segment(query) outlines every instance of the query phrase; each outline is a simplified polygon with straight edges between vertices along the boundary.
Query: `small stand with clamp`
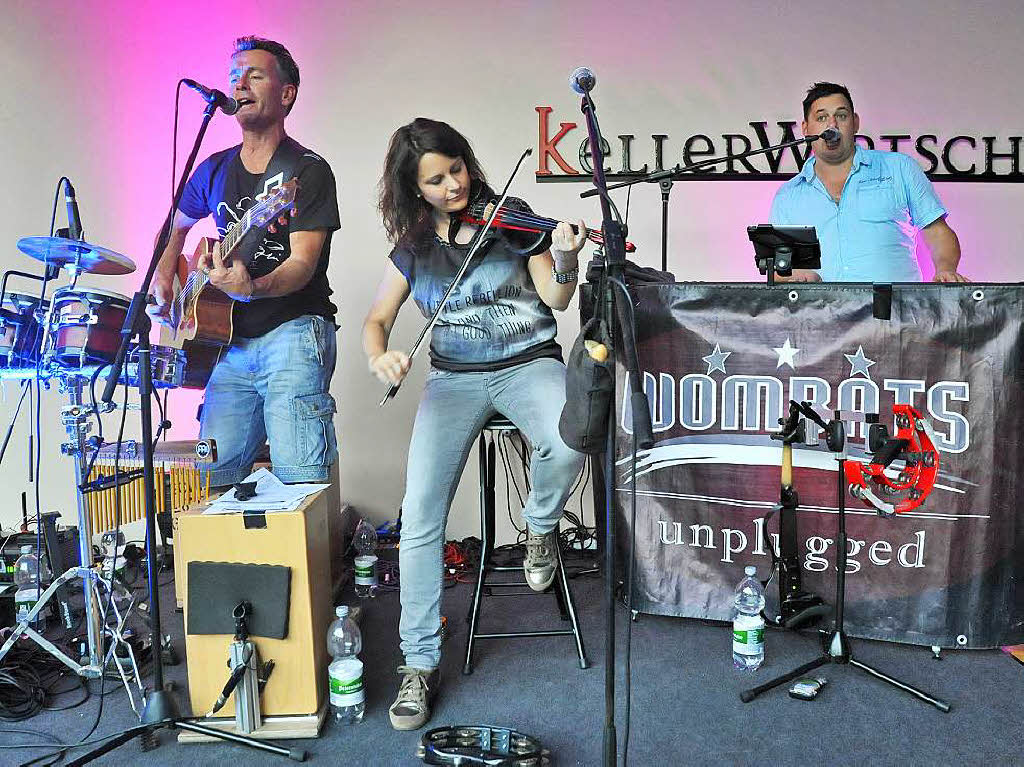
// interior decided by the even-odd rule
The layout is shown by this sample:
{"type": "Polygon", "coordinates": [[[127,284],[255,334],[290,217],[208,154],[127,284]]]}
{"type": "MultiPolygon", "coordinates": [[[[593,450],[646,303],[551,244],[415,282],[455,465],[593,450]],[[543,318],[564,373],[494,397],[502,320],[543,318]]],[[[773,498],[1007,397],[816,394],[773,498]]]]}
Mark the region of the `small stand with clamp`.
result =
{"type": "Polygon", "coordinates": [[[234,692],[235,715],[236,727],[239,732],[248,734],[262,727],[260,707],[260,694],[275,664],[272,660],[261,666],[257,649],[249,637],[248,620],[252,613],[252,604],[247,601],[242,601],[234,608],[232,615],[235,620],[235,632],[233,641],[230,645],[228,667],[232,670],[228,681],[213,707],[206,717],[211,717],[224,706],[229,695],[234,692]]]}

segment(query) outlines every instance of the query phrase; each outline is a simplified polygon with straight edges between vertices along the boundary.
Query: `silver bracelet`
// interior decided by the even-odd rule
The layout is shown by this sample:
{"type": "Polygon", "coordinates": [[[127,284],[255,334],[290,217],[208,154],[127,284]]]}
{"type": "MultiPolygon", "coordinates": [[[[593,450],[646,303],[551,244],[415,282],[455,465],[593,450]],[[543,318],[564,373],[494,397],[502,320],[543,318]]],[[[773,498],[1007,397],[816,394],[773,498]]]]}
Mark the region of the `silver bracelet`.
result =
{"type": "Polygon", "coordinates": [[[578,281],[579,267],[577,266],[566,272],[559,272],[553,264],[552,269],[552,274],[554,279],[557,284],[568,284],[578,281]]]}

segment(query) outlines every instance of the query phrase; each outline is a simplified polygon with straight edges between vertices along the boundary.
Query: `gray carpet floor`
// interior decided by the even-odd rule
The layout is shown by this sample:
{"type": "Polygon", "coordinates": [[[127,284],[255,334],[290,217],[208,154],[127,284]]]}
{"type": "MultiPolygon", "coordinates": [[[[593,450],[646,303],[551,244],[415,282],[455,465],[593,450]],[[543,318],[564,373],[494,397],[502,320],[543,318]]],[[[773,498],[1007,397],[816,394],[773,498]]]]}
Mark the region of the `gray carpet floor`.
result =
{"type": "MultiPolygon", "coordinates": [[[[630,764],[925,765],[1024,764],[1024,667],[999,651],[945,651],[937,662],[926,648],[854,640],[856,657],[950,702],[953,710],[947,715],[853,668],[830,665],[822,670],[829,683],[814,702],[793,701],[782,688],[744,705],[738,692],[817,657],[817,637],[770,630],[765,665],[752,675],[733,670],[727,626],[642,614],[633,625],[632,680],[632,722],[628,755],[630,764]]],[[[470,585],[459,585],[445,592],[444,609],[451,627],[444,648],[441,691],[431,725],[488,723],[513,726],[544,741],[558,765],[600,765],[604,716],[604,627],[601,580],[587,576],[572,581],[592,667],[579,670],[570,637],[481,642],[474,674],[461,675],[470,585]]],[[[311,763],[330,765],[412,765],[420,733],[398,733],[389,728],[387,710],[398,684],[398,594],[386,593],[366,602],[362,624],[367,702],[365,721],[352,727],[328,723],[318,740],[292,741],[291,746],[308,749],[311,763]]],[[[289,761],[228,744],[179,744],[164,730],[157,749],[143,754],[133,741],[94,762],[105,765],[272,765],[289,761]]],[[[95,720],[99,699],[95,694],[85,705],[66,712],[44,712],[24,722],[0,725],[0,746],[36,741],[12,728],[44,732],[64,742],[78,742],[95,720]]],[[[523,596],[485,601],[484,628],[549,628],[560,623],[552,595],[523,596]]],[[[102,717],[93,737],[114,734],[137,723],[122,689],[105,697],[102,717]]],[[[622,655],[627,610],[617,607],[619,655],[619,748],[623,749],[624,686],[622,655]]],[[[173,611],[173,593],[165,586],[165,626],[184,658],[181,614],[173,611]]],[[[0,750],[0,763],[17,764],[52,750],[0,750]]],[[[186,711],[185,664],[167,668],[166,676],[178,684],[177,698],[186,711]]]]}

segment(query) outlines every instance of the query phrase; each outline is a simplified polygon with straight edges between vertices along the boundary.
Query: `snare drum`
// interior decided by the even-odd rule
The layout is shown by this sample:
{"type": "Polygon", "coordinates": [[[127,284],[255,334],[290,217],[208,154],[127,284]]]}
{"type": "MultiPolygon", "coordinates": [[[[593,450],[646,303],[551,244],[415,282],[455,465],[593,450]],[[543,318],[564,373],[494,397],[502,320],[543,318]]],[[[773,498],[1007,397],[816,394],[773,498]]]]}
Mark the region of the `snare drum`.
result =
{"type": "Polygon", "coordinates": [[[5,293],[2,307],[6,314],[0,315],[0,368],[35,368],[40,357],[44,334],[44,318],[49,306],[49,301],[40,301],[39,297],[23,293],[9,291],[5,293]]]}
{"type": "Polygon", "coordinates": [[[113,363],[120,343],[120,333],[131,301],[124,295],[92,288],[71,289],[65,288],[55,292],[52,302],[49,349],[58,365],[65,368],[80,368],[90,364],[113,363]]]}

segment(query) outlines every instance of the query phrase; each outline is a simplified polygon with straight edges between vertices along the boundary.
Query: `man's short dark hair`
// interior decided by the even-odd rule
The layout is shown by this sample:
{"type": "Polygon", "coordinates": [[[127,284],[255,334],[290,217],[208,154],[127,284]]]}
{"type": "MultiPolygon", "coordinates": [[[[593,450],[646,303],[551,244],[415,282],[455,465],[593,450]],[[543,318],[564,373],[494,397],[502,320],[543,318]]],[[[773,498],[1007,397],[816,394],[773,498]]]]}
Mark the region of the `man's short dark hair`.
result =
{"type": "MultiPolygon", "coordinates": [[[[250,50],[263,50],[269,52],[275,57],[282,80],[287,84],[292,84],[298,90],[300,83],[300,76],[298,67],[290,53],[283,45],[275,41],[254,36],[244,36],[236,39],[233,55],[250,50]]],[[[294,99],[289,108],[289,113],[294,103],[294,99]]]]}
{"type": "Polygon", "coordinates": [[[851,111],[854,111],[852,97],[847,87],[843,85],[829,82],[816,82],[808,90],[803,102],[803,112],[805,122],[809,117],[810,107],[817,99],[833,95],[842,95],[846,98],[850,105],[851,111]]]}

